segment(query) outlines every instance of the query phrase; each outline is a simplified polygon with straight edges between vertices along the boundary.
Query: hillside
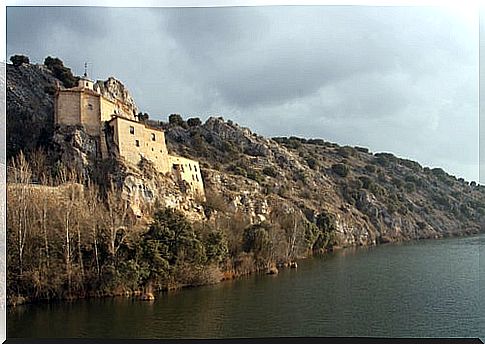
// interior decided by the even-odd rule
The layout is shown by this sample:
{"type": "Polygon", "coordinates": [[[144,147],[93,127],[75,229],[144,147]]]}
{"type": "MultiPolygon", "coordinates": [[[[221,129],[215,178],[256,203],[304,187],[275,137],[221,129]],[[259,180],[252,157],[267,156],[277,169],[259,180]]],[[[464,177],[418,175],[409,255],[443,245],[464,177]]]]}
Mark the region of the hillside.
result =
{"type": "MultiPolygon", "coordinates": [[[[341,146],[324,140],[292,137],[266,138],[221,117],[211,117],[203,124],[197,117],[185,120],[179,115],[171,115],[169,122],[147,120],[148,124],[165,129],[168,151],[199,161],[206,190],[206,201],[185,195],[170,177],[158,174],[148,162],[136,167],[118,159],[99,161],[95,140],[84,132],[82,127],[54,128],[52,88],[59,79],[46,66],[26,64],[15,67],[7,63],[7,157],[12,159],[21,149],[33,163],[40,146],[48,153],[41,172],[54,175],[60,163],[66,165],[106,190],[111,182],[119,186],[123,193],[132,197],[136,194],[140,203],[136,210],[170,207],[181,211],[197,230],[212,228],[225,238],[227,255],[219,261],[219,271],[236,275],[285,263],[309,254],[343,247],[478,233],[484,230],[485,208],[485,187],[452,176],[439,168],[429,169],[416,162],[396,157],[389,153],[373,153],[362,147],[341,146]]],[[[134,101],[121,83],[112,78],[104,84],[107,92],[113,83],[117,91],[135,107],[134,101]]],[[[137,235],[127,249],[126,257],[131,257],[134,243],[141,239],[137,235]]],[[[206,236],[206,254],[212,250],[211,235],[206,236]]],[[[151,213],[141,219],[145,225],[154,219],[151,213]]]]}
{"type": "MultiPolygon", "coordinates": [[[[165,129],[169,149],[181,155],[200,160],[204,169],[205,183],[209,191],[223,197],[232,210],[240,209],[251,216],[254,221],[266,218],[273,208],[292,207],[300,211],[308,221],[315,222],[316,215],[325,210],[336,217],[339,246],[375,244],[380,242],[444,236],[477,231],[482,228],[485,211],[485,188],[451,176],[439,168],[429,169],[413,161],[398,158],[388,153],[370,153],[367,148],[342,146],[321,139],[287,138],[265,138],[230,121],[211,117],[203,124],[198,121],[176,121],[172,123],[154,122],[165,129]]],[[[53,97],[50,90],[56,79],[44,65],[22,65],[16,68],[7,63],[7,155],[11,158],[19,149],[30,150],[37,145],[50,147],[53,128],[53,97]]]]}

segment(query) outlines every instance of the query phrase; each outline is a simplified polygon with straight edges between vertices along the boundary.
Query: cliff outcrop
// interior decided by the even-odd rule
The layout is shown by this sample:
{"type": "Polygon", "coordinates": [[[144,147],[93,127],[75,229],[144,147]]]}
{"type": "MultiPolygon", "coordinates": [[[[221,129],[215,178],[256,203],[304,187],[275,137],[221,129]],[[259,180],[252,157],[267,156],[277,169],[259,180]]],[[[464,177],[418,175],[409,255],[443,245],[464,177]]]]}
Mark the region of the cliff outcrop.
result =
{"type": "MultiPolygon", "coordinates": [[[[54,128],[52,88],[57,80],[48,69],[41,65],[26,64],[16,67],[7,64],[7,145],[9,158],[21,150],[28,151],[40,146],[48,147],[51,161],[61,161],[100,183],[116,182],[131,200],[136,214],[142,214],[144,208],[159,202],[163,206],[179,208],[192,220],[214,221],[242,214],[252,224],[262,223],[279,214],[297,214],[298,221],[306,226],[314,225],[331,233],[330,246],[337,247],[360,245],[372,245],[386,242],[476,233],[484,229],[485,203],[485,188],[457,178],[437,168],[431,169],[409,160],[399,158],[389,153],[371,153],[366,148],[342,146],[319,139],[287,138],[266,138],[221,117],[212,117],[202,124],[190,125],[186,122],[178,123],[157,123],[166,130],[168,150],[200,161],[208,196],[205,202],[186,195],[170,176],[157,173],[148,162],[135,166],[115,158],[100,162],[96,139],[86,134],[82,127],[54,128]]],[[[126,102],[136,114],[138,110],[133,99],[121,82],[112,78],[99,83],[102,93],[126,102]]]]}

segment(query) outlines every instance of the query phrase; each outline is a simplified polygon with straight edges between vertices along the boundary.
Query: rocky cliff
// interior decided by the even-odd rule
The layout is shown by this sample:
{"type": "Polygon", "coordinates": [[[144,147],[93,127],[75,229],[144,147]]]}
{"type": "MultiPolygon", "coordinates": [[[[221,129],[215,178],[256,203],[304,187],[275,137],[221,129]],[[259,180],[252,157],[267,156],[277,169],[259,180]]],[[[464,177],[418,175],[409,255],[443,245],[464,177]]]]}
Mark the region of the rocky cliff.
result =
{"type": "Polygon", "coordinates": [[[334,216],[337,246],[370,245],[384,242],[475,233],[484,229],[485,201],[485,188],[451,176],[439,168],[431,169],[409,160],[398,158],[388,153],[372,153],[361,147],[344,147],[320,139],[284,138],[265,138],[222,118],[210,118],[201,126],[174,126],[166,128],[169,148],[203,162],[206,187],[214,193],[222,195],[233,208],[248,212],[255,221],[264,220],[274,208],[295,208],[308,222],[315,222],[319,213],[326,212],[334,216]]]}
{"type": "MultiPolygon", "coordinates": [[[[17,67],[7,65],[7,89],[8,155],[12,156],[21,149],[28,150],[44,145],[53,152],[52,158],[71,165],[102,184],[114,180],[134,202],[139,212],[159,200],[163,206],[174,207],[182,210],[193,220],[213,221],[241,214],[252,223],[259,223],[274,219],[275,214],[296,214],[300,223],[331,229],[333,247],[379,244],[385,242],[476,233],[484,229],[485,209],[485,188],[454,177],[439,169],[429,169],[415,162],[399,158],[387,153],[371,153],[366,148],[342,146],[319,139],[287,138],[266,138],[223,118],[210,117],[203,125],[196,122],[158,123],[165,129],[169,151],[200,161],[207,194],[207,201],[196,200],[182,192],[171,177],[157,174],[148,162],[135,167],[120,161],[99,161],[94,139],[88,136],[82,128],[54,129],[51,87],[56,81],[49,71],[41,65],[24,65],[17,67]]],[[[137,111],[135,103],[121,83],[108,80],[101,84],[103,91],[127,101],[137,111]]]]}

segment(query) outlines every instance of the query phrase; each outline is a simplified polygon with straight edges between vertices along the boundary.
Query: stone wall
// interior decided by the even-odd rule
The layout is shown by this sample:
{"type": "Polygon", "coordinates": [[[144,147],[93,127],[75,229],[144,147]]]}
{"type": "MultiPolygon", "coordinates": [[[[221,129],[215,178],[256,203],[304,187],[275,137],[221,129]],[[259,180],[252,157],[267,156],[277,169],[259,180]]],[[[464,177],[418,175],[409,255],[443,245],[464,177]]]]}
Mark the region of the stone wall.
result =
{"type": "Polygon", "coordinates": [[[168,160],[168,152],[166,147],[164,131],[145,127],[144,123],[123,119],[125,118],[115,117],[109,122],[114,131],[114,142],[118,147],[119,155],[123,157],[128,161],[134,164],[138,164],[142,156],[153,163],[158,172],[165,173],[170,172],[170,168],[168,160]]]}
{"type": "Polygon", "coordinates": [[[56,110],[56,124],[69,125],[77,125],[81,123],[80,95],[80,91],[69,91],[65,90],[58,93],[55,106],[56,110]]]}
{"type": "Polygon", "coordinates": [[[81,124],[85,127],[87,132],[89,135],[98,136],[100,133],[100,96],[89,92],[81,92],[81,124]]]}
{"type": "Polygon", "coordinates": [[[204,187],[202,177],[200,170],[199,163],[193,160],[181,157],[169,155],[169,161],[172,171],[173,175],[177,178],[179,182],[186,182],[188,187],[191,192],[204,196],[204,187]]]}

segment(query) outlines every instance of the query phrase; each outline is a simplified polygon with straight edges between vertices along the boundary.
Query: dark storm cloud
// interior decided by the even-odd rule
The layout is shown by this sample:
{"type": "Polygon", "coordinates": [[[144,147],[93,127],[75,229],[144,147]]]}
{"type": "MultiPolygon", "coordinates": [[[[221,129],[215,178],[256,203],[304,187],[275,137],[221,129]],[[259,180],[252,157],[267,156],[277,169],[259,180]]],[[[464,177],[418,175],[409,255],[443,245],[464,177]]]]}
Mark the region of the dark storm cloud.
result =
{"type": "Polygon", "coordinates": [[[58,56],[77,73],[81,74],[84,61],[90,61],[90,75],[99,79],[114,75],[125,83],[133,94],[140,108],[161,119],[174,112],[203,117],[215,114],[230,118],[267,136],[290,135],[321,137],[341,143],[368,146],[374,151],[384,150],[421,161],[425,165],[442,166],[453,173],[476,179],[475,167],[478,155],[476,122],[478,107],[478,34],[471,17],[459,11],[451,11],[440,8],[410,7],[331,6],[283,7],[261,7],[211,8],[9,8],[7,12],[7,54],[24,53],[39,63],[48,55],[58,56]]]}

